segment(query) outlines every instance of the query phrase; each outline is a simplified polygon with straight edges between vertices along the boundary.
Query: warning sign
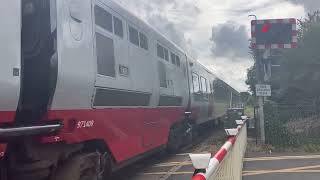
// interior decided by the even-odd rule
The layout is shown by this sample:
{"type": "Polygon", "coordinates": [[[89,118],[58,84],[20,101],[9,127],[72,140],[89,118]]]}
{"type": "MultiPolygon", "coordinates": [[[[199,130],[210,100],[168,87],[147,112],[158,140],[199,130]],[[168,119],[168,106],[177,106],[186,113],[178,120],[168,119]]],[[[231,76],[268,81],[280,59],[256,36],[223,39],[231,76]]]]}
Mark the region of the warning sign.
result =
{"type": "Polygon", "coordinates": [[[256,86],[256,96],[270,97],[271,95],[271,87],[270,85],[258,84],[256,86]]]}

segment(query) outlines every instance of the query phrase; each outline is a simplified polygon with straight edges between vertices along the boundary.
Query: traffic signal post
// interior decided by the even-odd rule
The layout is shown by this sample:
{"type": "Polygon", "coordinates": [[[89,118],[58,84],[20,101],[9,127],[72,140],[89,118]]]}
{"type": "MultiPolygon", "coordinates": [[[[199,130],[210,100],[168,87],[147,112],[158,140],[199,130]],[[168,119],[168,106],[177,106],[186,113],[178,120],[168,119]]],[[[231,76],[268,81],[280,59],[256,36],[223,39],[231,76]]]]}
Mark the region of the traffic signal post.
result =
{"type": "Polygon", "coordinates": [[[265,70],[263,61],[268,58],[268,55],[270,51],[270,49],[266,49],[268,50],[255,50],[256,56],[256,64],[257,66],[256,71],[256,75],[258,84],[256,86],[256,93],[258,105],[258,115],[259,123],[258,123],[260,139],[261,144],[265,144],[265,128],[264,109],[264,100],[265,96],[269,96],[269,92],[271,96],[271,92],[264,91],[258,90],[259,86],[263,86],[265,83],[265,77],[267,76],[265,70]]]}
{"type": "Polygon", "coordinates": [[[265,83],[271,76],[271,66],[270,62],[267,64],[262,63],[269,58],[272,49],[287,49],[296,48],[298,39],[297,38],[296,19],[293,18],[289,19],[275,19],[257,20],[256,15],[249,15],[255,17],[255,20],[251,21],[251,32],[252,36],[251,41],[251,46],[256,56],[256,75],[258,84],[256,86],[256,93],[258,104],[258,123],[260,138],[260,142],[265,145],[265,130],[264,107],[264,98],[271,95],[271,90],[270,85],[266,85],[265,83]]]}

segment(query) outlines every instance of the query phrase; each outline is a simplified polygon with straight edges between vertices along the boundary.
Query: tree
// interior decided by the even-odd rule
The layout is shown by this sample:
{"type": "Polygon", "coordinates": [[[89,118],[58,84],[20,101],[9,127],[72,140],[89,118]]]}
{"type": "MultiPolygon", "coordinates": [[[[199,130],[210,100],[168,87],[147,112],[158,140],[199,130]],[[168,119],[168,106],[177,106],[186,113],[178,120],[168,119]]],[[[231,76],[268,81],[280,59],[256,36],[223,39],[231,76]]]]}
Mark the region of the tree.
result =
{"type": "Polygon", "coordinates": [[[256,64],[255,64],[247,70],[247,77],[246,84],[249,85],[249,91],[253,94],[255,95],[255,85],[256,85],[258,81],[257,82],[256,71],[256,64]]]}
{"type": "Polygon", "coordinates": [[[248,106],[252,106],[253,107],[255,103],[255,99],[253,95],[248,92],[240,92],[240,95],[242,103],[243,103],[248,106]]]}

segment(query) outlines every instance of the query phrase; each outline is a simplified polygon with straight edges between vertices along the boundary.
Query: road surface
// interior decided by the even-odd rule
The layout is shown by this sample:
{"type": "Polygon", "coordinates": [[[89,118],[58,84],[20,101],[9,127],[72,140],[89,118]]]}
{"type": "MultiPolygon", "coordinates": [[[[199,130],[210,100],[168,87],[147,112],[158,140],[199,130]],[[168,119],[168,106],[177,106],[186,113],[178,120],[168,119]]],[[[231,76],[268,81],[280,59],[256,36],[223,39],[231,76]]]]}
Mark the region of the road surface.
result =
{"type": "Polygon", "coordinates": [[[244,165],[243,180],[320,180],[320,154],[304,154],[300,153],[296,154],[290,153],[292,154],[271,154],[273,155],[259,154],[252,155],[245,159],[244,165]]]}

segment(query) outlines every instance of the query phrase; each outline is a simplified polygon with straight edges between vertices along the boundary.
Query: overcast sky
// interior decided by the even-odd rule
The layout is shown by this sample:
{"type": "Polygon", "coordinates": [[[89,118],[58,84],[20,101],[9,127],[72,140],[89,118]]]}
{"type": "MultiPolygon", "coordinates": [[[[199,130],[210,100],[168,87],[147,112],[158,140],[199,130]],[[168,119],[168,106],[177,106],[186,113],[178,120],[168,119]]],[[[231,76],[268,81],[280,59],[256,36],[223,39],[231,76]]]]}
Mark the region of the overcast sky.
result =
{"type": "Polygon", "coordinates": [[[248,88],[245,83],[247,69],[253,64],[253,61],[248,53],[248,42],[250,31],[250,21],[249,14],[253,14],[257,15],[259,19],[270,18],[303,18],[308,11],[313,11],[320,8],[320,0],[115,0],[127,9],[157,29],[164,34],[170,39],[194,55],[203,64],[228,83],[240,91],[246,91],[248,88]]]}

